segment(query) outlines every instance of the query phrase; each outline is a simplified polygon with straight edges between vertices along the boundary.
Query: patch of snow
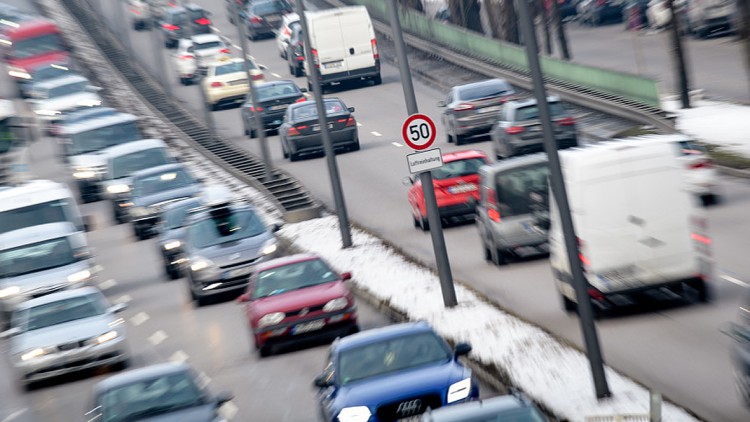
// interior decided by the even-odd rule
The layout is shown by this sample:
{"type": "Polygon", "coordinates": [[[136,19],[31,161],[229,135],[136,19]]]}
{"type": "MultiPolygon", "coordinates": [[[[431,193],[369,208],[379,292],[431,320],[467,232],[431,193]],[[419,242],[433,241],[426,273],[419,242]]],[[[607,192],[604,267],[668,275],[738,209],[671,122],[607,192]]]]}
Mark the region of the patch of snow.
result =
{"type": "Polygon", "coordinates": [[[662,102],[662,109],[677,114],[676,126],[678,130],[705,142],[721,146],[727,150],[750,157],[750,112],[750,106],[705,100],[691,101],[692,109],[681,109],[679,100],[668,99],[662,102]]]}

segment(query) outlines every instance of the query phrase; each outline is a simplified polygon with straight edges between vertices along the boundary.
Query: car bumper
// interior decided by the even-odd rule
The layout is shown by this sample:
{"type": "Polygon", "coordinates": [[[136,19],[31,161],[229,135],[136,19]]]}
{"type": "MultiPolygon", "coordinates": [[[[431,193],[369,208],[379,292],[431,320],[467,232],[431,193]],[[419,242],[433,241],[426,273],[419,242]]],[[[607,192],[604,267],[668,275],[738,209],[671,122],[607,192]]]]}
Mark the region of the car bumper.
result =
{"type": "Polygon", "coordinates": [[[248,30],[252,32],[252,34],[257,35],[274,35],[275,31],[273,27],[269,25],[252,25],[252,24],[248,26],[248,30]]]}
{"type": "MultiPolygon", "coordinates": [[[[313,134],[307,135],[296,136],[288,139],[291,148],[294,153],[311,153],[324,151],[321,134],[318,132],[313,134]]],[[[343,130],[331,131],[330,136],[334,149],[344,149],[354,145],[358,142],[358,133],[356,127],[343,130]]]]}
{"type": "Polygon", "coordinates": [[[317,316],[311,318],[299,320],[292,323],[282,324],[253,330],[254,335],[255,345],[259,348],[268,344],[288,344],[321,338],[334,335],[344,335],[350,333],[357,325],[358,314],[355,306],[350,308],[317,316]],[[316,329],[302,328],[306,331],[299,332],[298,327],[312,327],[316,329]],[[319,329],[317,324],[320,324],[319,329]]]}
{"type": "Polygon", "coordinates": [[[156,233],[156,225],[160,218],[160,214],[145,216],[134,217],[128,213],[130,222],[132,223],[137,230],[148,235],[152,235],[156,233]]]}
{"type": "Polygon", "coordinates": [[[494,124],[499,119],[499,112],[487,112],[489,113],[476,114],[471,116],[461,117],[457,118],[455,128],[456,134],[462,136],[488,133],[492,128],[494,124]]]}
{"type": "MultiPolygon", "coordinates": [[[[539,132],[522,136],[512,136],[509,141],[509,145],[514,155],[519,155],[545,151],[544,150],[544,141],[543,134],[540,130],[539,132]]],[[[562,149],[574,147],[578,145],[577,136],[573,134],[566,134],[564,135],[556,134],[555,137],[558,149],[562,149]]]]}
{"type": "Polygon", "coordinates": [[[230,86],[221,90],[212,90],[206,92],[207,101],[212,104],[227,103],[240,103],[244,102],[246,95],[249,91],[249,86],[245,84],[243,85],[230,86]]]}
{"type": "Polygon", "coordinates": [[[372,67],[358,69],[350,71],[322,74],[319,80],[322,83],[340,82],[348,80],[376,77],[380,75],[380,66],[379,61],[376,61],[376,65],[372,67]]]}

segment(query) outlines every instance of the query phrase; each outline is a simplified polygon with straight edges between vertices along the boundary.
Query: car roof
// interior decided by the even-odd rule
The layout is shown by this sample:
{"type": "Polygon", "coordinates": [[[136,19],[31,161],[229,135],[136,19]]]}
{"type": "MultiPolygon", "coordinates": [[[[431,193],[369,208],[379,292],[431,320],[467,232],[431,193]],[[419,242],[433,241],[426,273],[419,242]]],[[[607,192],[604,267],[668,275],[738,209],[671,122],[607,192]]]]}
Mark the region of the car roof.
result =
{"type": "Polygon", "coordinates": [[[495,84],[499,82],[512,86],[507,80],[499,78],[494,78],[458,85],[453,88],[460,90],[466,88],[478,87],[483,86],[495,84]]]}
{"type": "Polygon", "coordinates": [[[35,225],[14,230],[0,234],[0,249],[8,249],[43,241],[63,237],[69,235],[78,231],[73,223],[66,221],[58,222],[35,225]]]}
{"type": "Polygon", "coordinates": [[[167,148],[167,144],[161,139],[148,138],[140,140],[132,141],[110,147],[103,151],[110,157],[116,157],[139,151],[157,148],[167,148]]]}
{"type": "MultiPolygon", "coordinates": [[[[505,106],[509,106],[519,108],[537,104],[537,101],[535,97],[526,97],[528,98],[514,99],[509,101],[505,103],[505,106]]],[[[561,102],[561,98],[555,95],[546,96],[548,103],[555,102],[561,102]]]]}
{"type": "Polygon", "coordinates": [[[64,116],[63,124],[71,124],[85,120],[90,118],[109,115],[113,115],[119,113],[119,110],[109,107],[95,106],[93,107],[88,107],[76,110],[64,116]]]}
{"type": "Polygon", "coordinates": [[[488,173],[497,173],[534,164],[546,163],[548,161],[547,154],[543,152],[536,153],[518,156],[499,161],[489,165],[483,166],[482,170],[488,173]]]}
{"type": "Polygon", "coordinates": [[[259,272],[270,269],[300,262],[322,259],[319,255],[312,253],[300,253],[298,254],[288,255],[266,261],[261,263],[256,267],[256,271],[259,272]]]}
{"type": "Polygon", "coordinates": [[[187,168],[184,164],[180,163],[170,163],[146,169],[140,170],[136,172],[132,173],[133,179],[141,178],[151,176],[149,175],[157,174],[172,170],[184,169],[187,170],[187,168]]]}
{"type": "Polygon", "coordinates": [[[453,151],[442,154],[443,162],[450,162],[464,159],[477,158],[488,158],[487,154],[483,151],[474,149],[469,150],[453,151]]]}
{"type": "Polygon", "coordinates": [[[102,295],[98,288],[91,286],[83,286],[75,288],[62,290],[25,301],[17,306],[16,310],[20,310],[27,309],[41,305],[71,298],[84,296],[94,294],[102,295]]]}
{"type": "Polygon", "coordinates": [[[0,212],[13,209],[63,198],[68,198],[74,203],[71,192],[65,184],[60,183],[49,180],[34,180],[0,191],[0,212]]]}
{"type": "MultiPolygon", "coordinates": [[[[424,415],[423,419],[434,422],[455,422],[472,421],[472,418],[479,418],[476,420],[484,420],[488,416],[501,416],[503,412],[526,409],[534,406],[529,400],[513,394],[508,394],[489,398],[466,402],[453,406],[446,406],[430,411],[424,415]]],[[[492,420],[503,420],[501,418],[492,420]]]]}
{"type": "Polygon", "coordinates": [[[387,339],[420,333],[434,332],[431,326],[425,321],[416,321],[390,325],[378,328],[370,329],[345,337],[339,339],[333,343],[332,347],[340,351],[380,342],[387,339]]]}
{"type": "Polygon", "coordinates": [[[36,88],[49,89],[74,83],[89,82],[87,78],[78,74],[72,73],[67,75],[61,76],[57,78],[52,79],[38,82],[35,85],[36,88]]]}
{"type": "MultiPolygon", "coordinates": [[[[305,102],[294,103],[289,105],[288,108],[293,110],[294,109],[303,107],[307,107],[311,105],[315,105],[315,101],[303,101],[305,102]]],[[[324,102],[338,102],[345,103],[338,97],[326,97],[325,99],[324,97],[324,102]]]]}
{"type": "Polygon", "coordinates": [[[189,371],[191,367],[187,364],[183,362],[172,362],[170,361],[130,370],[113,375],[96,384],[94,391],[106,391],[115,388],[133,383],[142,380],[154,378],[169,374],[189,371]]]}
{"type": "Polygon", "coordinates": [[[170,203],[165,206],[163,210],[165,213],[173,209],[177,208],[181,208],[186,206],[191,207],[196,207],[201,206],[202,202],[200,197],[191,197],[176,202],[170,203]]]}
{"type": "Polygon", "coordinates": [[[191,39],[194,43],[202,44],[207,42],[218,41],[223,41],[219,35],[211,33],[213,34],[197,34],[192,36],[191,39]]]}
{"type": "Polygon", "coordinates": [[[70,135],[75,134],[116,124],[130,122],[138,121],[138,117],[131,114],[118,112],[118,113],[110,115],[101,116],[94,119],[85,120],[68,125],[65,125],[62,130],[64,134],[70,135]]]}

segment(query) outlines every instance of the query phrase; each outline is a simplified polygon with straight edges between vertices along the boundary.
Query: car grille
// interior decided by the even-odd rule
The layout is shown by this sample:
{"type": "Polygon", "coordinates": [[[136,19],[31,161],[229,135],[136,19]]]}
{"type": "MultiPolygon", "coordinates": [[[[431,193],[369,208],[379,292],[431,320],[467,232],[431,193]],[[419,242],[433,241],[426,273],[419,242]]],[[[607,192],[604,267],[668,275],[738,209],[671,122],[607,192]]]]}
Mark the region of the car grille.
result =
{"type": "Polygon", "coordinates": [[[67,283],[57,284],[58,285],[40,287],[29,291],[28,294],[31,298],[36,298],[55,292],[65,289],[68,285],[67,283]]]}
{"type": "Polygon", "coordinates": [[[379,406],[376,411],[379,420],[392,421],[399,419],[412,417],[424,413],[429,408],[434,409],[439,408],[442,404],[441,397],[437,394],[430,394],[421,396],[408,398],[394,402],[379,406]]]}
{"type": "Polygon", "coordinates": [[[221,269],[232,269],[238,267],[255,264],[255,263],[261,258],[257,257],[250,260],[248,260],[240,262],[228,264],[229,265],[220,266],[221,269]]]}
{"type": "Polygon", "coordinates": [[[60,344],[56,347],[59,351],[63,351],[72,350],[78,348],[83,347],[87,344],[88,340],[84,338],[84,340],[77,341],[60,344]]]}
{"type": "Polygon", "coordinates": [[[299,315],[303,309],[306,310],[305,315],[322,310],[324,306],[324,304],[320,304],[322,305],[317,305],[309,307],[297,309],[292,311],[286,312],[286,317],[299,315]]]}
{"type": "Polygon", "coordinates": [[[101,362],[114,358],[118,356],[118,352],[113,352],[102,355],[86,358],[62,364],[59,364],[43,368],[26,374],[26,378],[31,378],[37,375],[42,375],[48,372],[60,370],[74,370],[80,367],[101,362]]]}

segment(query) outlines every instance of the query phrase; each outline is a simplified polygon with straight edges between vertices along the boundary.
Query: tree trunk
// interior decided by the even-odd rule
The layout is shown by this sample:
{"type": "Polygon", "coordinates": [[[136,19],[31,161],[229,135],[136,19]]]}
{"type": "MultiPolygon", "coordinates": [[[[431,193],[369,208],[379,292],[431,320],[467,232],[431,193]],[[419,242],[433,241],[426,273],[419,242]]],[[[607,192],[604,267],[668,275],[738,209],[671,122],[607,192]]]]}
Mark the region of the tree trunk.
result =
{"type": "Polygon", "coordinates": [[[478,0],[449,0],[448,3],[449,8],[452,19],[455,24],[476,32],[483,33],[480,15],[480,6],[478,0]]]}
{"type": "Polygon", "coordinates": [[[562,21],[562,16],[560,11],[559,4],[557,0],[551,0],[551,8],[552,18],[556,31],[561,53],[564,60],[570,60],[571,56],[568,47],[567,38],[565,32],[564,25],[562,21]]]}
{"type": "Polygon", "coordinates": [[[738,30],[740,35],[740,40],[744,48],[744,54],[748,77],[748,89],[750,89],[750,2],[747,0],[738,0],[739,14],[739,26],[738,30]]]}
{"type": "Polygon", "coordinates": [[[550,15],[545,5],[545,0],[538,0],[536,9],[537,9],[544,33],[544,46],[546,55],[551,56],[553,52],[552,49],[552,43],[550,31],[550,15]]]}
{"type": "Polygon", "coordinates": [[[501,29],[503,32],[503,39],[508,42],[520,45],[520,34],[518,24],[518,18],[513,0],[504,0],[502,6],[502,14],[501,29]]]}
{"type": "MultiPolygon", "coordinates": [[[[673,19],[670,20],[670,29],[672,42],[673,60],[678,78],[678,90],[681,98],[682,108],[690,108],[689,86],[684,54],[681,41],[679,27],[679,19],[673,19]]],[[[677,16],[674,5],[674,0],[666,0],[673,17],[677,16]]]]}

